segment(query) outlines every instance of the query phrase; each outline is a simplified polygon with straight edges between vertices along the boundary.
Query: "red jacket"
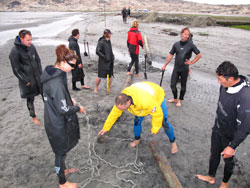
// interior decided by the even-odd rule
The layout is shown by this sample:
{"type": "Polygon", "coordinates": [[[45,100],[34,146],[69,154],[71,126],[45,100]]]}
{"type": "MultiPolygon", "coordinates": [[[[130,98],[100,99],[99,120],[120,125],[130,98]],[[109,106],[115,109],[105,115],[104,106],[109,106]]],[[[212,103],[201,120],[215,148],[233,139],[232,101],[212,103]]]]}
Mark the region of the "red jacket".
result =
{"type": "Polygon", "coordinates": [[[143,41],[140,31],[135,27],[131,27],[128,33],[128,36],[127,45],[129,49],[129,52],[132,54],[139,54],[139,44],[143,49],[144,43],[143,45],[143,41]]]}

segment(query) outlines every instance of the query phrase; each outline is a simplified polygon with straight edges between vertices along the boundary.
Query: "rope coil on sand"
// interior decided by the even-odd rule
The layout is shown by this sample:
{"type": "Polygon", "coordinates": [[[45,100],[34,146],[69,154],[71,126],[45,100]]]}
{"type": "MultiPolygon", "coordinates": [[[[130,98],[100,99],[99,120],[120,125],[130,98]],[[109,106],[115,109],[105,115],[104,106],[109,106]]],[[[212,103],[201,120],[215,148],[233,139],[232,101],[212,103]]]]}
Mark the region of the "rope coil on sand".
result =
{"type": "MultiPolygon", "coordinates": [[[[87,133],[88,141],[87,146],[88,154],[88,158],[84,165],[84,167],[86,163],[89,167],[85,167],[79,168],[79,174],[83,174],[89,171],[91,172],[91,176],[83,183],[79,183],[77,187],[85,188],[90,182],[95,181],[102,183],[109,184],[114,187],[122,188],[122,187],[109,181],[101,180],[100,179],[100,171],[98,167],[101,161],[106,164],[115,169],[120,169],[120,170],[116,172],[116,179],[123,182],[132,184],[131,188],[135,188],[136,184],[133,180],[129,179],[121,178],[119,175],[125,172],[128,172],[139,175],[145,173],[144,171],[143,164],[142,162],[137,163],[138,157],[138,145],[136,148],[136,153],[135,160],[122,166],[119,166],[107,161],[97,154],[95,150],[96,140],[94,140],[91,144],[91,139],[89,117],[85,111],[84,115],[86,119],[87,123],[87,133]],[[127,168],[131,166],[136,170],[129,169],[127,168]],[[94,165],[93,160],[97,160],[95,164],[94,165]]],[[[105,137],[105,139],[114,139],[122,141],[133,141],[133,139],[127,139],[112,137],[105,137]]],[[[76,149],[75,155],[78,156],[79,148],[79,144],[76,149]]]]}

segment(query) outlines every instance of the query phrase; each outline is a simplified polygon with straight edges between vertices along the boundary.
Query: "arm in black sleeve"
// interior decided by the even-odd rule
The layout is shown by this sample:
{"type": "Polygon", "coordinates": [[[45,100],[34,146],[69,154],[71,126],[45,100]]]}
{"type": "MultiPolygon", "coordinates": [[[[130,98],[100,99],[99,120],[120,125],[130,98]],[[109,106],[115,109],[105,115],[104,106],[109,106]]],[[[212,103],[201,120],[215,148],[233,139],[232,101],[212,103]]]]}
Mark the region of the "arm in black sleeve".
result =
{"type": "Polygon", "coordinates": [[[169,53],[173,55],[176,53],[175,44],[172,46],[172,48],[169,53]]]}
{"type": "Polygon", "coordinates": [[[35,47],[34,46],[35,54],[35,60],[38,65],[39,70],[40,74],[42,74],[42,70],[41,61],[39,56],[35,47]]]}
{"type": "Polygon", "coordinates": [[[193,51],[196,55],[199,54],[200,54],[200,50],[196,47],[197,46],[193,44],[193,51]]]}
{"type": "Polygon", "coordinates": [[[80,111],[80,107],[76,106],[73,106],[73,104],[70,105],[66,98],[67,92],[64,87],[63,85],[58,85],[58,87],[54,88],[53,91],[53,101],[54,105],[59,113],[63,115],[68,115],[73,114],[80,111]]]}
{"type": "Polygon", "coordinates": [[[18,52],[15,50],[13,50],[10,55],[9,57],[11,64],[13,72],[18,79],[22,81],[26,84],[30,82],[30,78],[28,76],[23,70],[20,65],[20,61],[18,52]]]}
{"type": "Polygon", "coordinates": [[[249,95],[250,97],[250,92],[245,92],[243,97],[241,98],[240,103],[238,106],[238,110],[237,123],[238,123],[236,132],[235,132],[233,141],[230,143],[230,147],[231,147],[234,149],[239,146],[242,141],[247,137],[250,132],[250,100],[249,95]]]}
{"type": "Polygon", "coordinates": [[[101,41],[99,41],[96,49],[96,54],[100,57],[106,60],[105,54],[102,53],[103,45],[101,41]]]}

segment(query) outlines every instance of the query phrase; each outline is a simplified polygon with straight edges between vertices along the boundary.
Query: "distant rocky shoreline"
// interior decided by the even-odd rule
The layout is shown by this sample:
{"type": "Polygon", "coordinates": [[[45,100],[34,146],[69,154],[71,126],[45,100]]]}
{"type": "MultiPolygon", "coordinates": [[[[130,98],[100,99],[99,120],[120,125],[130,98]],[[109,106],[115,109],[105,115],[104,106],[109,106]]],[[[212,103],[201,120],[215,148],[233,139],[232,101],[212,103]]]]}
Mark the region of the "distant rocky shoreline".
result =
{"type": "Polygon", "coordinates": [[[132,12],[138,11],[142,11],[146,10],[150,12],[157,11],[161,11],[169,13],[188,13],[211,14],[236,15],[250,15],[250,3],[247,5],[217,5],[201,4],[192,2],[188,2],[180,0],[166,0],[150,1],[138,0],[130,1],[130,3],[125,3],[121,1],[111,0],[91,0],[87,1],[81,0],[77,1],[77,2],[69,0],[32,0],[28,1],[22,0],[2,0],[0,3],[0,11],[37,11],[53,11],[57,12],[64,11],[68,12],[75,11],[79,12],[84,11],[103,11],[105,8],[105,11],[119,11],[125,6],[131,6],[132,12]]]}

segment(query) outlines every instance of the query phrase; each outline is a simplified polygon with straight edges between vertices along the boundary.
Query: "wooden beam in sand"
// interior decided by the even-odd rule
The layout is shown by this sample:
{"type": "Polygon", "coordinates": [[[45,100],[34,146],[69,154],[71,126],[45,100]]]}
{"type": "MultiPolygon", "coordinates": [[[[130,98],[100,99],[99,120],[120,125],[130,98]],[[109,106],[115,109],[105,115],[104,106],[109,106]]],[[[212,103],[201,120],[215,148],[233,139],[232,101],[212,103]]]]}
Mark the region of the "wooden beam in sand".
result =
{"type": "Polygon", "coordinates": [[[127,78],[123,87],[124,88],[125,88],[131,85],[132,83],[135,70],[135,66],[133,66],[131,70],[131,74],[126,76],[128,77],[127,78]]]}
{"type": "Polygon", "coordinates": [[[151,141],[149,144],[149,146],[157,163],[158,163],[160,169],[166,183],[168,184],[169,188],[182,188],[182,186],[179,181],[176,175],[173,171],[166,157],[162,151],[161,152],[159,144],[155,141],[151,141]]]}
{"type": "Polygon", "coordinates": [[[144,36],[145,49],[145,53],[147,56],[147,63],[150,65],[152,65],[152,58],[149,48],[148,41],[146,36],[144,36]]]}

